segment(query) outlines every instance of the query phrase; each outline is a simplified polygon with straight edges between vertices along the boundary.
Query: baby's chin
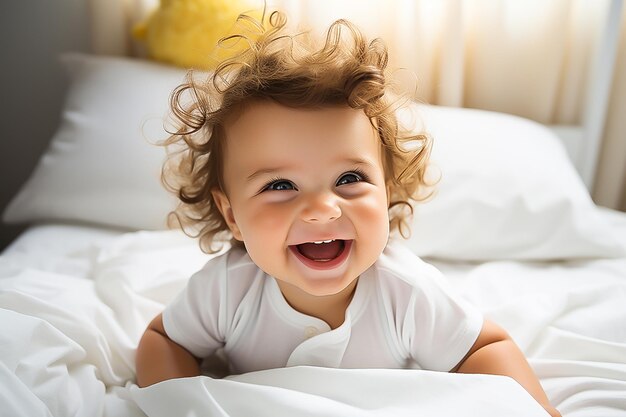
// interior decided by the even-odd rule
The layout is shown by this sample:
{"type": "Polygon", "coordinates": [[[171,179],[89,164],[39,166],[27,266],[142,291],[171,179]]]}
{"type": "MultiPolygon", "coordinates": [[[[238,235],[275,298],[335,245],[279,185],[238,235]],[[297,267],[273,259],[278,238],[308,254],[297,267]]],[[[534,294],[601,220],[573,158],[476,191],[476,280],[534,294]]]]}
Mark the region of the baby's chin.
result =
{"type": "Polygon", "coordinates": [[[325,285],[309,285],[305,288],[299,287],[301,290],[311,296],[316,297],[323,298],[339,296],[343,293],[347,292],[351,293],[354,289],[351,284],[355,283],[358,279],[358,277],[352,279],[348,279],[347,282],[336,285],[329,283],[325,285]]]}
{"type": "Polygon", "coordinates": [[[348,275],[348,272],[331,277],[327,276],[323,278],[319,277],[312,278],[298,274],[283,279],[276,277],[283,292],[288,291],[292,294],[300,293],[305,297],[319,297],[319,299],[339,296],[343,293],[349,292],[350,294],[354,289],[358,276],[348,275]]]}

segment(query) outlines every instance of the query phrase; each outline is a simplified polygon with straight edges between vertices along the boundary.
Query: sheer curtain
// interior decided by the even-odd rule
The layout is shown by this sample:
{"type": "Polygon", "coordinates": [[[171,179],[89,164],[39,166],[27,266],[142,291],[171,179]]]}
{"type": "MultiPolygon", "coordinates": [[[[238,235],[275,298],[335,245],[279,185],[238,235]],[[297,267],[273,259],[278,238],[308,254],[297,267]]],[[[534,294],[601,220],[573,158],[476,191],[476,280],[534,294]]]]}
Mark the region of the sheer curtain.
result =
{"type": "MultiPolygon", "coordinates": [[[[549,124],[566,124],[579,123],[583,117],[589,65],[609,9],[609,0],[435,0],[268,0],[268,8],[279,8],[285,11],[294,25],[304,29],[321,30],[336,18],[349,18],[369,35],[382,37],[389,47],[392,67],[408,69],[404,74],[409,87],[415,87],[417,99],[433,104],[478,108],[511,113],[549,124]]],[[[626,112],[626,45],[624,25],[626,14],[625,7],[622,17],[622,31],[606,125],[593,194],[597,203],[626,211],[626,143],[624,119],[626,112]]],[[[129,36],[130,28],[158,4],[158,0],[90,0],[94,52],[106,54],[137,55],[139,50],[129,36]]]]}

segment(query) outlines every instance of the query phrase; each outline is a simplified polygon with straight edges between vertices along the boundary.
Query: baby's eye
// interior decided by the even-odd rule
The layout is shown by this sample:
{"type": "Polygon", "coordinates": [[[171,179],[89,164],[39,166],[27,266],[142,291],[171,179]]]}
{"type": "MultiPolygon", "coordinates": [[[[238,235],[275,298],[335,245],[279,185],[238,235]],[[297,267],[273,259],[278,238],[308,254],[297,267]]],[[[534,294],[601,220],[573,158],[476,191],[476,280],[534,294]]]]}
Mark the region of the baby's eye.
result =
{"type": "Polygon", "coordinates": [[[284,180],[276,180],[274,181],[269,183],[264,189],[264,191],[279,191],[294,190],[296,189],[294,185],[290,181],[284,180]]]}
{"type": "Polygon", "coordinates": [[[363,179],[364,179],[362,175],[354,172],[349,172],[344,174],[337,180],[336,186],[344,185],[357,182],[363,181],[363,179]]]}

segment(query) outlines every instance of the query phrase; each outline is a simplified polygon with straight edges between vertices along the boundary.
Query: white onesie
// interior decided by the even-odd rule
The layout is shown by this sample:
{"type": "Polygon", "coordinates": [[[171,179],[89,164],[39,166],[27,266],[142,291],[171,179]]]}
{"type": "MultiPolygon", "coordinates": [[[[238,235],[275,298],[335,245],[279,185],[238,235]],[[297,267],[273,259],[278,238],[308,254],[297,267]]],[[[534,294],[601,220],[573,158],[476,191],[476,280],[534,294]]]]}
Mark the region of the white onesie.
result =
{"type": "Polygon", "coordinates": [[[442,273],[434,267],[424,262],[401,244],[392,241],[387,246],[376,263],[360,276],[353,298],[346,312],[344,324],[333,330],[322,320],[297,312],[286,302],[275,280],[257,267],[243,249],[233,249],[212,259],[198,272],[192,276],[186,288],[163,312],[164,329],[171,339],[199,358],[207,357],[222,346],[228,358],[232,374],[289,366],[302,365],[348,368],[411,368],[448,371],[460,362],[478,337],[483,321],[480,311],[447,291],[442,273]]]}

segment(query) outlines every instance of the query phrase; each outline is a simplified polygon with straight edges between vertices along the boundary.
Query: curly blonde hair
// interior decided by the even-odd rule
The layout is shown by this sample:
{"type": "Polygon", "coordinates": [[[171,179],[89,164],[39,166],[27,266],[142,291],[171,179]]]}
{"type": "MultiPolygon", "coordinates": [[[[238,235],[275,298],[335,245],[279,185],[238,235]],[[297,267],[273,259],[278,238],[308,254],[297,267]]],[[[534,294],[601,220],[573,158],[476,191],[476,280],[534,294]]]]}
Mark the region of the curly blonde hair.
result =
{"type": "Polygon", "coordinates": [[[286,16],[274,11],[265,22],[265,16],[260,21],[246,15],[239,15],[238,24],[248,30],[248,34],[235,35],[222,39],[221,45],[247,41],[248,47],[238,55],[221,63],[206,79],[197,82],[191,70],[184,81],[171,95],[170,103],[176,126],[170,137],[163,142],[169,152],[162,171],[162,180],[166,188],[178,197],[179,205],[168,217],[169,226],[176,222],[188,236],[198,237],[203,251],[212,253],[220,249],[215,243],[231,238],[233,244],[241,244],[234,239],[212,196],[211,189],[224,189],[222,163],[225,135],[224,123],[254,101],[269,100],[288,107],[315,108],[340,105],[362,110],[378,132],[384,154],[383,162],[390,212],[390,230],[398,229],[402,236],[407,237],[406,218],[414,212],[410,200],[420,200],[429,196],[422,191],[429,188],[425,176],[431,145],[429,135],[404,130],[398,123],[396,112],[406,101],[393,94],[387,75],[388,56],[386,47],[379,38],[369,42],[355,26],[346,20],[338,20],[329,27],[324,41],[316,46],[305,33],[290,35],[286,33],[286,16]]]}

